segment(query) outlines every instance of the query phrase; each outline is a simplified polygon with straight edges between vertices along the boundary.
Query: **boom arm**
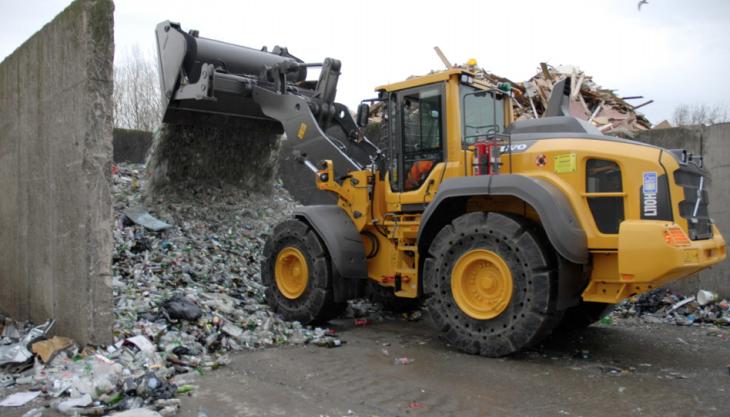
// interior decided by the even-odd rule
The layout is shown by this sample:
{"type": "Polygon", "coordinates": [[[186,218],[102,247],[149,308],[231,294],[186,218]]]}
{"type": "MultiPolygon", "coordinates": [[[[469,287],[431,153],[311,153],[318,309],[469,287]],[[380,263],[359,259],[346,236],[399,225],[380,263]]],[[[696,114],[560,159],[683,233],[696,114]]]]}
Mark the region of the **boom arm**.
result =
{"type": "Polygon", "coordinates": [[[197,31],[183,32],[179,24],[166,21],[157,25],[156,34],[158,49],[161,88],[163,93],[164,112],[163,121],[169,123],[185,123],[189,114],[198,112],[255,119],[274,120],[280,122],[289,140],[296,144],[290,147],[300,162],[311,161],[315,163],[327,159],[334,161],[337,178],[346,175],[349,171],[362,169],[373,162],[382,152],[363,135],[346,106],[334,101],[340,70],[340,61],[328,57],[322,64],[308,64],[289,54],[286,48],[275,47],[272,52],[244,47],[199,37],[197,31]],[[307,67],[322,66],[321,75],[316,84],[306,81],[307,67]],[[342,135],[333,135],[330,127],[340,127],[342,135]]]}

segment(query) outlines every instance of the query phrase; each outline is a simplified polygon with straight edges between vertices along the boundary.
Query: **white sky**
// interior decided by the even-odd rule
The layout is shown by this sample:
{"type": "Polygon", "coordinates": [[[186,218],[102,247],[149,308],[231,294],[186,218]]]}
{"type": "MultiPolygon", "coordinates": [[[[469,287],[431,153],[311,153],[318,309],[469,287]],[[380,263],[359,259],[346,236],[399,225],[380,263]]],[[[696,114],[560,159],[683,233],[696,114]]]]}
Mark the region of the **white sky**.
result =
{"type": "MultiPolygon", "coordinates": [[[[461,63],[472,57],[488,70],[516,81],[522,81],[534,75],[540,62],[578,65],[604,87],[618,90],[619,95],[641,95],[656,102],[641,109],[653,123],[670,118],[677,103],[730,106],[730,0],[651,0],[638,11],[637,0],[517,0],[501,1],[473,0],[469,2],[373,0],[355,1],[259,1],[117,0],[115,15],[116,57],[122,60],[134,44],[151,54],[156,53],[153,30],[158,21],[169,20],[180,22],[185,30],[198,28],[201,36],[257,48],[278,45],[287,46],[290,52],[308,62],[320,61],[327,56],[343,60],[337,100],[353,107],[363,98],[373,97],[373,87],[444,67],[432,49],[438,44],[450,60],[461,63]]],[[[69,0],[0,0],[0,58],[4,58],[69,4],[69,0]]]]}

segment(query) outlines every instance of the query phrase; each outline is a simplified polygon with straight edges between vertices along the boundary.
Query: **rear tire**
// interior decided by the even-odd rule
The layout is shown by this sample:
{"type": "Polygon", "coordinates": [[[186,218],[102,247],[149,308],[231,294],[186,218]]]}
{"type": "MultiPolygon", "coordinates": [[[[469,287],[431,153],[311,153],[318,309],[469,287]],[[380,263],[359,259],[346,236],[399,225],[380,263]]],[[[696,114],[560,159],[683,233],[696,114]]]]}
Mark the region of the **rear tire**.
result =
{"type": "Polygon", "coordinates": [[[557,272],[554,251],[545,241],[542,231],[523,218],[499,213],[474,212],[462,215],[441,230],[430,245],[429,255],[424,264],[424,291],[428,297],[426,302],[433,321],[449,343],[465,352],[493,357],[503,356],[536,344],[552,332],[562,315],[557,309],[557,272]]]}
{"type": "Polygon", "coordinates": [[[266,288],[266,300],[272,310],[282,315],[284,319],[291,321],[295,320],[305,324],[328,321],[338,315],[346,308],[346,303],[335,303],[332,288],[332,282],[334,275],[329,255],[324,245],[314,230],[301,220],[286,220],[275,227],[264,248],[264,259],[261,266],[262,280],[266,288]]]}

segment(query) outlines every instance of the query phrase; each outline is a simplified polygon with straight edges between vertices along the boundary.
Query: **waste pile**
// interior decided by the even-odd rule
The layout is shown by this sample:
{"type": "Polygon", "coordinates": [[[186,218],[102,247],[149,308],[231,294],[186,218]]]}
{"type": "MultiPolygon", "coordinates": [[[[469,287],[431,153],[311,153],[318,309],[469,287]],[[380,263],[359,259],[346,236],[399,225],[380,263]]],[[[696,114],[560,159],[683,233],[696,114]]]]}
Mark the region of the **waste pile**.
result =
{"type": "Polygon", "coordinates": [[[0,391],[20,390],[19,396],[5,399],[14,402],[31,401],[39,395],[64,414],[103,415],[113,411],[132,410],[144,407],[166,416],[175,415],[180,404],[175,397],[195,390],[186,376],[209,371],[229,363],[227,352],[290,344],[309,344],[336,348],[344,343],[331,329],[307,327],[280,319],[266,306],[259,274],[260,258],[267,234],[276,223],[289,216],[296,204],[280,184],[275,184],[268,195],[226,183],[189,185],[183,190],[143,194],[146,180],[143,165],[116,165],[113,174],[115,252],[113,256],[114,344],[104,347],[79,347],[69,339],[45,337],[52,322],[33,328],[26,324],[0,321],[0,391]]]}
{"type": "Polygon", "coordinates": [[[184,189],[187,185],[228,184],[235,185],[247,190],[267,192],[271,189],[276,166],[276,156],[282,129],[279,124],[271,121],[255,120],[195,113],[187,115],[186,123],[164,124],[154,135],[147,166],[150,177],[149,191],[158,192],[170,187],[184,189]]]}
{"type": "Polygon", "coordinates": [[[613,317],[620,318],[638,318],[651,323],[667,323],[681,325],[689,325],[705,323],[723,326],[730,326],[730,305],[726,299],[719,299],[718,295],[710,291],[700,290],[696,295],[686,296],[680,293],[667,289],[657,289],[650,292],[635,296],[625,300],[616,306],[613,312],[613,317]]]}
{"type": "Polygon", "coordinates": [[[499,88],[507,83],[511,86],[514,93],[513,110],[517,119],[529,119],[541,117],[545,112],[554,85],[567,77],[571,77],[571,92],[570,111],[572,115],[580,119],[590,121],[603,133],[627,133],[638,130],[647,130],[651,128],[651,124],[647,118],[636,110],[654,101],[649,100],[637,105],[630,104],[627,100],[636,100],[644,98],[640,96],[619,97],[613,90],[603,88],[593,81],[593,77],[584,73],[579,67],[571,65],[557,66],[555,67],[541,62],[538,72],[529,80],[517,83],[489,72],[482,68],[466,65],[462,67],[473,71],[477,74],[476,78],[495,88],[499,88]]]}

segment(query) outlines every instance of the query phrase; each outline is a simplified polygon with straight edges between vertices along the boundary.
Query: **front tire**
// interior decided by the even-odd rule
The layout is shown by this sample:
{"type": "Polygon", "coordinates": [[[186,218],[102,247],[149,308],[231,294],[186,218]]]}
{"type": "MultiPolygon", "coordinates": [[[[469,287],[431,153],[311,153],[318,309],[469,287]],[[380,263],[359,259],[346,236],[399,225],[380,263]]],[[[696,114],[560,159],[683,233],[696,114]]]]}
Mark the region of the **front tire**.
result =
{"type": "Polygon", "coordinates": [[[263,284],[266,288],[266,300],[270,307],[289,321],[298,321],[304,324],[327,321],[343,311],[347,303],[335,303],[332,288],[333,270],[327,250],[315,231],[307,224],[299,220],[293,219],[281,223],[275,227],[264,248],[264,259],[261,266],[263,284]]]}
{"type": "Polygon", "coordinates": [[[546,242],[540,230],[523,218],[497,213],[474,212],[462,215],[441,230],[430,245],[429,255],[424,264],[424,288],[431,317],[448,342],[464,352],[494,357],[503,356],[538,343],[551,333],[562,316],[557,309],[557,272],[554,252],[546,242]]]}

